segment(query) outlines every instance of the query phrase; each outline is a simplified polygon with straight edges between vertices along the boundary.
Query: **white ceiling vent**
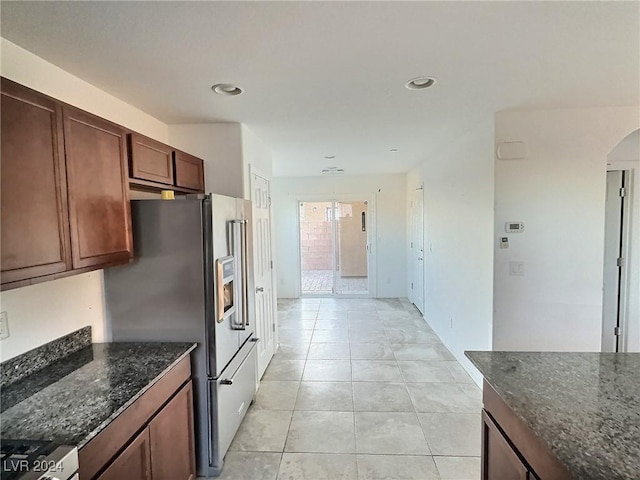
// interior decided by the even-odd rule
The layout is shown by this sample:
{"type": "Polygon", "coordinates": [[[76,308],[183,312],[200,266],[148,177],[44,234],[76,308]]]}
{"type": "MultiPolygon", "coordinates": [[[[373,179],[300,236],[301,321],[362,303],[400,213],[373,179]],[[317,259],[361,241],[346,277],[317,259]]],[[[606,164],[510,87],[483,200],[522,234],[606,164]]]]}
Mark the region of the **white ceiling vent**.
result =
{"type": "Polygon", "coordinates": [[[510,160],[525,159],[529,157],[529,152],[528,147],[526,143],[522,141],[508,141],[499,143],[497,147],[497,158],[501,160],[510,160]]]}
{"type": "Polygon", "coordinates": [[[339,168],[335,167],[328,167],[324,169],[320,172],[324,175],[337,175],[344,174],[344,169],[339,168]]]}

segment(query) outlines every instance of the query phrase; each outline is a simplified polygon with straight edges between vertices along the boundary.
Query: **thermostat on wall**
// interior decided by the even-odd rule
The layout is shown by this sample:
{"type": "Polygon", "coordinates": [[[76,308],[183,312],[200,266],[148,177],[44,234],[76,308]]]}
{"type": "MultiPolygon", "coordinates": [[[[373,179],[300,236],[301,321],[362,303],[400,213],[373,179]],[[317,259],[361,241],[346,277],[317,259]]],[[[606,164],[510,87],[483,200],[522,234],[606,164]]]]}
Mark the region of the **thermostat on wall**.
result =
{"type": "Polygon", "coordinates": [[[505,225],[505,231],[508,233],[520,233],[524,231],[524,223],[520,222],[506,222],[505,225]]]}

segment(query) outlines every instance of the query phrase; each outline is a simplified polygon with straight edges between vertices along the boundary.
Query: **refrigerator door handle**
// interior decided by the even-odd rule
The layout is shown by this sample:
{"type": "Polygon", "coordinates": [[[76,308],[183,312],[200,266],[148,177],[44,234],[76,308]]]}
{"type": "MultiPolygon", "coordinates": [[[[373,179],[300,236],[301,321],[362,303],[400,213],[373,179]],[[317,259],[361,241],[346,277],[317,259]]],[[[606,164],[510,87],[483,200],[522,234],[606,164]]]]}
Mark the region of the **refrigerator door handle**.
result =
{"type": "Polygon", "coordinates": [[[235,262],[235,274],[236,288],[234,288],[234,304],[237,305],[237,314],[239,318],[233,317],[231,327],[235,330],[245,330],[245,325],[244,321],[246,305],[245,297],[246,283],[244,272],[244,250],[243,243],[244,231],[243,220],[233,220],[231,224],[232,226],[232,237],[231,241],[233,254],[235,262]]]}
{"type": "Polygon", "coordinates": [[[242,250],[241,266],[242,276],[242,310],[243,328],[249,327],[249,307],[248,303],[249,295],[249,281],[248,277],[249,273],[248,268],[248,253],[247,228],[247,221],[244,219],[240,225],[242,250]]]}

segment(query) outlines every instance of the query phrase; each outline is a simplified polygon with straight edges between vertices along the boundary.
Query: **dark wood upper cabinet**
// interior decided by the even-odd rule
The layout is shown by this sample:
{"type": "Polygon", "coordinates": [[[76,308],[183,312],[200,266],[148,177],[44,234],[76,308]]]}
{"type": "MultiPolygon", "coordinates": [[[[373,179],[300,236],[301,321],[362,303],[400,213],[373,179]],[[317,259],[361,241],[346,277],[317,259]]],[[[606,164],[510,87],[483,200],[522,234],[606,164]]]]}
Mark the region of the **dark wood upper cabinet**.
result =
{"type": "Polygon", "coordinates": [[[193,389],[190,381],[163,409],[149,424],[151,443],[151,461],[153,473],[153,480],[192,480],[196,479],[195,460],[193,405],[193,389]]]}
{"type": "Polygon", "coordinates": [[[2,289],[13,288],[129,261],[133,254],[128,186],[126,131],[119,126],[6,79],[1,78],[1,131],[2,279],[2,289]]]}
{"type": "Polygon", "coordinates": [[[169,185],[174,185],[174,173],[172,157],[172,148],[164,144],[139,134],[135,133],[129,134],[130,158],[130,176],[134,178],[156,182],[169,185]]]}
{"type": "Polygon", "coordinates": [[[126,133],[122,127],[80,110],[65,106],[63,110],[67,174],[69,193],[69,216],[74,268],[80,268],[126,262],[133,256],[132,237],[126,168],[127,162],[126,133]]]}
{"type": "Polygon", "coordinates": [[[1,266],[0,289],[5,290],[127,262],[133,257],[133,246],[129,198],[130,185],[152,191],[171,189],[181,193],[204,192],[204,164],[202,160],[91,114],[1,77],[0,89],[1,105],[1,266]]]}
{"type": "Polygon", "coordinates": [[[1,261],[2,269],[1,280],[3,284],[66,271],[71,268],[71,254],[67,202],[67,189],[64,152],[62,110],[58,102],[34,91],[3,78],[1,82],[1,185],[1,261]]]}
{"type": "Polygon", "coordinates": [[[204,191],[204,164],[203,160],[178,150],[174,151],[175,179],[175,185],[179,187],[200,191],[204,191]]]}

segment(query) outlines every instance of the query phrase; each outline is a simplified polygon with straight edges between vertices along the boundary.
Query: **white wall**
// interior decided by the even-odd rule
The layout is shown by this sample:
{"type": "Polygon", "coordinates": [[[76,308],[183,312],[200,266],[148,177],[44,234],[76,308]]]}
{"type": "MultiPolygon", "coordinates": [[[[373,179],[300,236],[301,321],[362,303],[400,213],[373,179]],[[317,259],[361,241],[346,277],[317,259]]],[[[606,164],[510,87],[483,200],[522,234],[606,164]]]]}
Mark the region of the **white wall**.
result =
{"type": "Polygon", "coordinates": [[[407,240],[406,217],[406,180],[404,174],[390,175],[313,177],[274,177],[272,184],[272,194],[274,209],[274,222],[276,245],[275,258],[278,294],[281,298],[294,298],[299,295],[299,250],[297,201],[302,196],[316,196],[331,199],[334,195],[347,194],[375,195],[376,221],[376,238],[372,247],[376,250],[376,277],[377,297],[407,297],[406,244],[407,240]]]}
{"type": "Polygon", "coordinates": [[[627,330],[623,338],[626,340],[625,351],[634,352],[640,352],[640,130],[636,130],[620,142],[607,157],[607,170],[626,170],[631,172],[631,183],[629,204],[630,208],[628,218],[630,222],[630,228],[628,245],[627,268],[629,291],[627,297],[628,302],[626,306],[628,323],[622,328],[627,330]]]}
{"type": "Polygon", "coordinates": [[[242,132],[241,125],[237,123],[213,123],[209,124],[199,124],[169,125],[168,130],[168,144],[203,159],[205,167],[205,187],[208,192],[243,198],[244,192],[242,142],[242,132]]]}
{"type": "Polygon", "coordinates": [[[599,351],[601,340],[605,186],[606,156],[616,144],[640,124],[638,107],[498,112],[495,117],[495,141],[525,141],[531,154],[524,160],[495,160],[495,198],[494,349],[522,350],[599,351]],[[523,221],[526,230],[520,234],[505,234],[504,225],[508,221],[523,221]],[[524,262],[524,276],[509,276],[509,261],[524,262]],[[509,237],[510,249],[499,249],[497,240],[504,235],[509,237]]]}
{"type": "Polygon", "coordinates": [[[491,330],[492,326],[493,226],[493,121],[486,121],[477,125],[466,134],[441,150],[407,175],[407,192],[424,185],[424,217],[425,319],[457,359],[472,375],[477,382],[481,383],[481,376],[464,356],[464,350],[488,350],[492,348],[491,330]]]}
{"type": "Polygon", "coordinates": [[[168,136],[168,129],[167,125],[144,112],[101,90],[85,81],[67,72],[3,38],[0,38],[1,63],[1,75],[16,82],[126,127],[162,142],[167,142],[168,136]]]}
{"type": "Polygon", "coordinates": [[[238,123],[213,123],[209,124],[196,124],[168,125],[169,144],[203,159],[205,163],[205,184],[207,192],[215,193],[242,198],[250,199],[250,170],[249,165],[256,167],[270,179],[272,171],[272,155],[270,149],[245,125],[238,123]]]}
{"type": "MultiPolygon", "coordinates": [[[[8,312],[10,337],[0,343],[0,361],[8,359],[87,325],[92,325],[94,342],[104,341],[105,330],[102,270],[80,275],[4,292],[0,296],[1,310],[8,312]]],[[[167,126],[158,120],[85,82],[4,39],[0,39],[1,57],[1,75],[17,82],[161,141],[167,142],[167,126]]]]}
{"type": "Polygon", "coordinates": [[[4,292],[0,296],[1,308],[8,313],[10,337],[0,342],[0,361],[6,360],[88,325],[92,327],[93,342],[100,342],[106,340],[103,292],[103,272],[100,270],[4,292]]]}
{"type": "Polygon", "coordinates": [[[244,198],[251,199],[250,189],[251,190],[250,184],[251,180],[250,173],[250,167],[255,168],[258,170],[270,180],[272,176],[272,153],[266,144],[249,129],[246,125],[242,125],[241,129],[241,133],[243,165],[244,189],[245,194],[244,198]]]}

